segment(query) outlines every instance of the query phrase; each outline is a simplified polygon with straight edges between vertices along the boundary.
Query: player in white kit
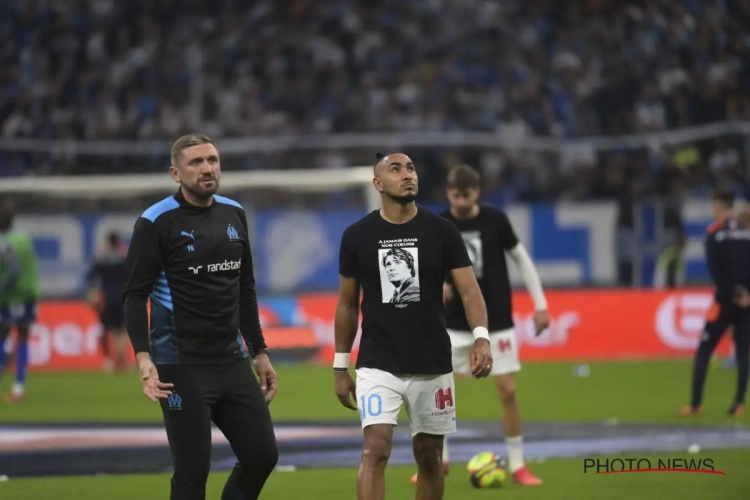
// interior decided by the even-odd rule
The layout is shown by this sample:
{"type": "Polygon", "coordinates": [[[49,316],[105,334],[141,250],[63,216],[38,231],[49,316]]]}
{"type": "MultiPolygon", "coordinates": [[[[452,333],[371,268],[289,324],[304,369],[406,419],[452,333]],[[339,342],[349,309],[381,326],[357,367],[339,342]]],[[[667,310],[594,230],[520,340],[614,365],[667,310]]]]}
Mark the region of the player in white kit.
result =
{"type": "Polygon", "coordinates": [[[364,436],[363,451],[357,484],[359,500],[383,499],[385,494],[385,470],[391,451],[393,428],[397,423],[401,406],[405,405],[409,418],[411,439],[419,474],[416,490],[416,499],[435,500],[444,498],[442,451],[444,436],[456,431],[456,396],[454,388],[451,342],[446,329],[443,284],[449,275],[465,305],[466,318],[474,338],[466,354],[466,365],[474,377],[483,378],[489,374],[493,364],[487,327],[487,310],[465,246],[458,230],[452,222],[415,205],[419,179],[412,161],[406,154],[392,153],[378,158],[373,185],[381,193],[382,209],[374,211],[346,229],[342,237],[340,251],[340,290],[335,320],[336,353],[334,363],[336,393],[342,405],[359,411],[364,436]],[[362,291],[362,333],[356,369],[356,386],[348,370],[350,353],[357,331],[360,309],[360,287],[362,291]]]}
{"type": "MultiPolygon", "coordinates": [[[[534,320],[537,336],[549,325],[546,301],[537,271],[522,243],[518,239],[506,214],[500,210],[478,202],[480,191],[480,178],[477,172],[468,166],[457,166],[448,175],[447,194],[451,207],[440,215],[457,225],[467,248],[488,310],[490,346],[493,357],[492,375],[495,379],[499,397],[503,410],[503,424],[508,456],[508,468],[514,482],[525,485],[537,485],[543,483],[524,466],[521,417],[516,394],[515,373],[521,369],[518,347],[512,315],[512,295],[506,260],[506,252],[513,258],[535,303],[534,320]]],[[[454,295],[452,283],[447,283],[445,292],[448,330],[452,343],[454,372],[458,374],[467,373],[466,354],[472,343],[470,328],[466,321],[462,301],[454,295]]],[[[447,439],[443,449],[446,472],[449,461],[447,439]]]]}

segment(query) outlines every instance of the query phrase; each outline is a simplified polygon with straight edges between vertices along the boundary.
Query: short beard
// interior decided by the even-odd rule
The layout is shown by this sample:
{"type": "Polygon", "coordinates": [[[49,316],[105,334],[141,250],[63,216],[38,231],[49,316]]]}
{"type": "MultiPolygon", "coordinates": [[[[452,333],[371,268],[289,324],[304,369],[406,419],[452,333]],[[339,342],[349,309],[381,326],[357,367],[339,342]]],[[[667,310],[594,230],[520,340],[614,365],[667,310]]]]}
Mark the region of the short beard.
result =
{"type": "Polygon", "coordinates": [[[401,196],[389,195],[388,196],[397,203],[402,206],[404,206],[416,200],[416,194],[411,193],[406,195],[401,196]]]}
{"type": "Polygon", "coordinates": [[[198,199],[202,200],[206,200],[215,194],[218,190],[218,182],[214,181],[215,183],[215,188],[208,190],[202,189],[198,187],[192,187],[182,184],[183,189],[184,189],[192,195],[198,199]]]}

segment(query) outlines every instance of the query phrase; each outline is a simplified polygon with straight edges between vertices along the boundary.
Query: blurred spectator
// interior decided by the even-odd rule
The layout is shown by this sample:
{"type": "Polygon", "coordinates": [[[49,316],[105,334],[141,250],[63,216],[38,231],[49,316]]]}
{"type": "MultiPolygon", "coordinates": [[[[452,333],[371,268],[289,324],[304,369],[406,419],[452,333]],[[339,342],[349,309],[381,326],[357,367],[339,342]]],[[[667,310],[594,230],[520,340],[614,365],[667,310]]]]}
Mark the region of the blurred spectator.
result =
{"type": "Polygon", "coordinates": [[[659,257],[655,271],[653,286],[658,289],[674,289],[685,285],[685,271],[684,252],[687,242],[687,237],[683,231],[679,231],[675,233],[675,238],[662,252],[659,257]]]}
{"type": "MultiPolygon", "coordinates": [[[[295,133],[455,130],[493,132],[505,137],[552,136],[562,138],[645,133],[718,121],[750,119],[750,2],[743,0],[590,0],[573,2],[561,0],[428,0],[410,3],[400,0],[133,0],[5,0],[0,7],[0,59],[0,133],[7,138],[33,137],[64,140],[173,138],[183,132],[200,130],[218,138],[295,133]]],[[[556,156],[498,151],[452,151],[477,165],[492,181],[489,195],[499,200],[528,199],[581,199],[604,196],[606,157],[580,147],[556,156]]],[[[656,193],[676,168],[693,188],[706,184],[744,161],[731,141],[717,144],[679,144],[671,156],[660,149],[627,152],[619,162],[627,177],[644,181],[643,194],[656,193]]],[[[165,154],[142,153],[138,158],[89,157],[64,144],[55,151],[18,154],[0,150],[1,174],[103,172],[164,167],[165,154]]],[[[370,164],[372,152],[327,150],[312,158],[310,152],[239,157],[227,163],[227,168],[323,168],[335,164],[370,164]]],[[[416,151],[418,161],[439,166],[425,175],[426,193],[438,193],[446,167],[443,152],[416,151]]]]}

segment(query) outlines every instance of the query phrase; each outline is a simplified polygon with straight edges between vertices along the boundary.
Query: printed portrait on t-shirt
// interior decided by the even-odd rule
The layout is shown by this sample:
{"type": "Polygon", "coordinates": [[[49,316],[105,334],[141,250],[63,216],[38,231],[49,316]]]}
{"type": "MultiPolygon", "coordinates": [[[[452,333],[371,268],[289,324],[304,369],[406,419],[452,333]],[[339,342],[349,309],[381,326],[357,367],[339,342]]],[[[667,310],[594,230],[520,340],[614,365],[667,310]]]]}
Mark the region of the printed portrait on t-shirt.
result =
{"type": "Polygon", "coordinates": [[[472,263],[474,273],[477,278],[481,278],[483,275],[483,257],[481,235],[480,231],[467,231],[461,233],[468,252],[469,257],[472,263]]]}
{"type": "Polygon", "coordinates": [[[381,289],[383,303],[389,303],[398,305],[419,302],[420,297],[418,249],[414,247],[394,247],[379,249],[378,253],[380,264],[381,289]]]}

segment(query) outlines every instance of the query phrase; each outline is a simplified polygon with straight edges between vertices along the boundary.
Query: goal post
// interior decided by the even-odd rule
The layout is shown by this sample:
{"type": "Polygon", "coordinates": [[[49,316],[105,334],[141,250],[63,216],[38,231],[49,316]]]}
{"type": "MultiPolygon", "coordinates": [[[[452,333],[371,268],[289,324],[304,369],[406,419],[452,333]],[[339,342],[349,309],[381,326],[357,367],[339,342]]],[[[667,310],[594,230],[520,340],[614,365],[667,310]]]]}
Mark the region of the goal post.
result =
{"type": "MultiPolygon", "coordinates": [[[[46,197],[95,199],[118,198],[173,192],[177,189],[177,185],[166,172],[157,174],[133,174],[61,176],[43,176],[0,178],[0,195],[12,196],[33,195],[46,197]]],[[[340,169],[264,171],[221,172],[221,190],[238,191],[244,190],[271,189],[292,192],[330,192],[342,189],[361,188],[368,205],[373,209],[380,205],[380,197],[371,188],[373,173],[372,167],[353,167],[340,169]]]]}
{"type": "MultiPolygon", "coordinates": [[[[258,292],[265,295],[328,291],[337,283],[338,242],[344,227],[380,206],[380,195],[372,185],[373,173],[371,166],[338,169],[229,171],[222,172],[219,194],[237,201],[245,208],[251,235],[258,292]]],[[[0,178],[0,199],[12,199],[16,208],[16,228],[31,235],[38,249],[43,296],[53,298],[80,297],[84,290],[85,271],[111,231],[118,232],[128,242],[137,217],[149,206],[178,191],[178,186],[165,170],[163,173],[93,176],[47,176],[12,178],[0,178]]]]}

